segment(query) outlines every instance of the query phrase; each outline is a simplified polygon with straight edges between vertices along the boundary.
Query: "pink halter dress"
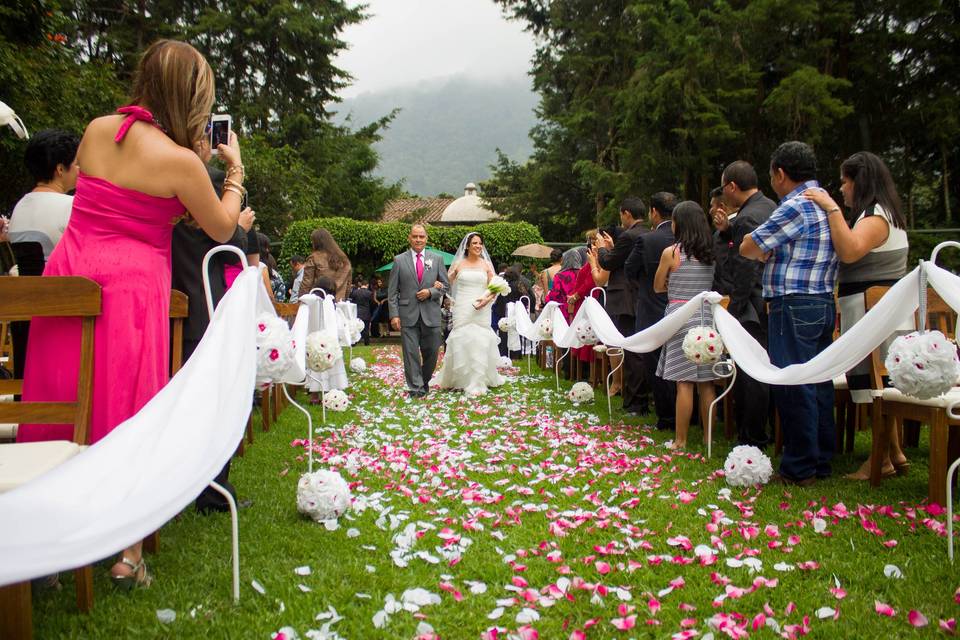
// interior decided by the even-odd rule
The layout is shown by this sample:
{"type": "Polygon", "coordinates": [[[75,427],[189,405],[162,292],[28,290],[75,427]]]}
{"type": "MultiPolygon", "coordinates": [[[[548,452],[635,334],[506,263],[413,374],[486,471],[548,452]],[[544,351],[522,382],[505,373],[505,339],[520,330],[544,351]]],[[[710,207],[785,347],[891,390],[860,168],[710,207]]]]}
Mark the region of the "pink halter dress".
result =
{"type": "MultiPolygon", "coordinates": [[[[171,288],[171,238],[174,220],[186,210],[177,198],[162,198],[114,185],[109,180],[79,173],[71,216],[64,234],[46,265],[43,276],[85,276],[102,286],[102,312],[95,325],[92,420],[89,443],[95,443],[135,413],[165,385],[169,377],[169,303],[171,288]]],[[[29,401],[74,401],[76,397],[81,326],[79,318],[34,318],[31,324],[25,367],[23,399],[29,401]]],[[[16,441],[72,440],[73,425],[21,424],[16,441]]],[[[136,120],[156,125],[149,111],[132,105],[118,110],[127,115],[114,139],[119,145],[136,120]]]]}

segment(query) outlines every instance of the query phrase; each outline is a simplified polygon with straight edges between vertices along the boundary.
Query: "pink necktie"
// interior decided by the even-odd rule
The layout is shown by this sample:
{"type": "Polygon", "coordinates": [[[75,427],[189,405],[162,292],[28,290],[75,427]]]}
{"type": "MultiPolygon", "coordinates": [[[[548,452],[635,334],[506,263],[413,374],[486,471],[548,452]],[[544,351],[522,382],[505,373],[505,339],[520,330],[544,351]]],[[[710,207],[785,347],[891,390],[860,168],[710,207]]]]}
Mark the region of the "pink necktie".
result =
{"type": "Polygon", "coordinates": [[[422,253],[417,254],[416,270],[418,281],[418,283],[422,283],[424,268],[422,258],[422,253]]]}

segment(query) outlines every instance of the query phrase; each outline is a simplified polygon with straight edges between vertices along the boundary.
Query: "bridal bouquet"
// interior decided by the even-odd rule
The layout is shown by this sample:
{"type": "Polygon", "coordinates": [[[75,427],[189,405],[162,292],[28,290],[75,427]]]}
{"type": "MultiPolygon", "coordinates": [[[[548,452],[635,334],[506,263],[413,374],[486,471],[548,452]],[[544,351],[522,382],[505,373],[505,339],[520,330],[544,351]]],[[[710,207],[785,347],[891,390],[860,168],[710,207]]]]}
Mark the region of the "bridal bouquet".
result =
{"type": "Polygon", "coordinates": [[[494,276],[488,284],[487,287],[487,291],[493,294],[505,296],[511,292],[511,288],[504,278],[500,276],[494,276]]]}
{"type": "Polygon", "coordinates": [[[508,332],[514,329],[516,325],[515,320],[507,317],[503,317],[498,320],[498,327],[501,332],[508,332]]]}

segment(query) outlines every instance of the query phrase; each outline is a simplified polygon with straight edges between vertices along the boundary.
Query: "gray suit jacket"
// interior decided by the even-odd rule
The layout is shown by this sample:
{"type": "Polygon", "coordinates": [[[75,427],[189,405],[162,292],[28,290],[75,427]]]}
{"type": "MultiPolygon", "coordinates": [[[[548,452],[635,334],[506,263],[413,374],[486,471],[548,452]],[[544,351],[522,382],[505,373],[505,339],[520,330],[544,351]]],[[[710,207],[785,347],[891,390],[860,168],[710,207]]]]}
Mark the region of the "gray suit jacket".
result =
{"type": "Polygon", "coordinates": [[[441,322],[440,305],[443,295],[450,287],[442,257],[424,249],[424,269],[422,282],[418,283],[413,251],[409,249],[403,253],[395,256],[388,283],[388,301],[390,318],[399,317],[402,326],[412,326],[421,320],[426,327],[439,327],[441,322]],[[425,288],[430,290],[430,297],[422,302],[416,298],[417,291],[425,288]],[[438,281],[444,284],[443,289],[439,289],[433,286],[438,281]]]}

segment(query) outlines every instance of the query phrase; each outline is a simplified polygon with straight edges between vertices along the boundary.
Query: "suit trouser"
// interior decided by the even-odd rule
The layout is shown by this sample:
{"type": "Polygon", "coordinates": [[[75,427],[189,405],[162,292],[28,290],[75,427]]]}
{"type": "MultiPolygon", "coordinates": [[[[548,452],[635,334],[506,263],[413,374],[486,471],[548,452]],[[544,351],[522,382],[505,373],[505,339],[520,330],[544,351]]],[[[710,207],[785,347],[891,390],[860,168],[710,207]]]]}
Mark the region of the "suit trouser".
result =
{"type": "MultiPolygon", "coordinates": [[[[768,444],[770,440],[767,428],[769,417],[770,393],[769,385],[759,382],[751,377],[742,369],[738,369],[736,380],[732,392],[734,404],[734,417],[738,431],[738,440],[740,444],[756,446],[762,448],[768,444]]],[[[767,342],[765,332],[751,322],[743,325],[750,335],[765,347],[767,342]]]]}
{"type": "Polygon", "coordinates": [[[401,327],[401,342],[404,366],[404,371],[408,392],[427,392],[430,380],[436,367],[442,336],[440,325],[434,327],[426,326],[421,319],[412,325],[405,325],[401,327]]]}
{"type": "MultiPolygon", "coordinates": [[[[648,409],[648,402],[644,395],[644,384],[645,378],[643,361],[641,355],[624,349],[622,403],[624,410],[645,413],[648,409]]],[[[613,317],[615,325],[622,335],[626,337],[635,334],[635,315],[620,315],[613,317]]]]}
{"type": "Polygon", "coordinates": [[[675,382],[663,379],[656,374],[662,348],[659,348],[651,352],[641,354],[642,360],[647,381],[652,389],[655,410],[657,417],[657,428],[663,430],[674,430],[676,414],[676,386],[675,382]]]}

